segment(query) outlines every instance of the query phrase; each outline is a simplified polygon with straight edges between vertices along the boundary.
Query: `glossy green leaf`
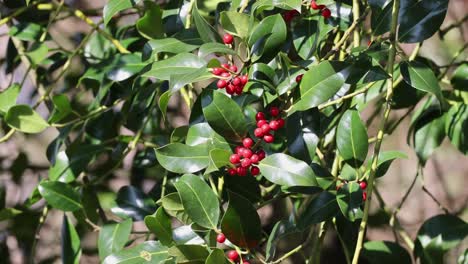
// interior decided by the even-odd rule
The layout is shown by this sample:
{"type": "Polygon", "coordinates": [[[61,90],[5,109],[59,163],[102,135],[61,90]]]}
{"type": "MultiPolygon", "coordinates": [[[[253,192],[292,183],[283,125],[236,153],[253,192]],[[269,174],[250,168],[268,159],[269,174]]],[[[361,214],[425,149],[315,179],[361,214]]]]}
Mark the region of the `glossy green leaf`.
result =
{"type": "Polygon", "coordinates": [[[67,154],[65,151],[60,151],[55,158],[55,164],[50,167],[49,172],[49,179],[52,181],[59,181],[67,183],[74,181],[78,175],[73,169],[67,154]]]}
{"type": "Polygon", "coordinates": [[[400,25],[398,29],[398,38],[400,42],[407,43],[413,43],[420,42],[430,37],[439,30],[445,18],[448,7],[448,0],[407,0],[401,2],[399,20],[400,25]]]}
{"type": "Polygon", "coordinates": [[[176,259],[176,263],[199,264],[204,264],[209,254],[208,250],[203,246],[201,245],[177,245],[179,246],[174,246],[170,248],[169,249],[169,255],[175,257],[176,259]]]}
{"type": "Polygon", "coordinates": [[[249,15],[232,11],[225,11],[220,13],[220,23],[223,28],[226,32],[239,37],[245,39],[249,36],[250,23],[249,22],[249,15]]]}
{"type": "Polygon", "coordinates": [[[120,252],[128,241],[132,228],[132,224],[133,224],[131,219],[128,219],[122,222],[114,224],[107,224],[103,226],[100,230],[99,234],[98,243],[99,256],[102,261],[108,256],[114,253],[120,252]]]}
{"type": "Polygon", "coordinates": [[[288,10],[294,9],[300,12],[301,10],[301,1],[299,0],[261,0],[257,1],[253,4],[252,9],[259,11],[265,8],[270,8],[275,7],[288,10]]]}
{"type": "Polygon", "coordinates": [[[126,80],[141,71],[146,65],[146,64],[141,61],[141,56],[137,54],[125,54],[121,55],[118,55],[114,58],[113,63],[107,70],[106,77],[113,81],[117,81],[118,82],[126,80]]]}
{"type": "Polygon", "coordinates": [[[381,35],[389,31],[390,31],[391,20],[392,16],[391,14],[393,5],[393,1],[371,0],[369,0],[369,4],[371,7],[372,12],[371,19],[371,23],[372,33],[376,36],[381,35]]]}
{"type": "Polygon", "coordinates": [[[226,54],[235,55],[236,51],[223,44],[219,43],[204,43],[200,48],[198,52],[198,56],[202,58],[203,58],[210,54],[217,53],[225,55],[226,54]]]}
{"type": "Polygon", "coordinates": [[[268,62],[276,56],[283,46],[287,36],[287,30],[286,25],[283,18],[279,13],[275,15],[269,16],[264,19],[253,29],[248,41],[248,42],[251,47],[251,60],[254,62],[262,59],[262,61],[268,62]]]}
{"type": "Polygon", "coordinates": [[[402,75],[406,83],[415,88],[422,91],[426,92],[431,93],[436,96],[438,100],[442,103],[444,101],[438,81],[432,70],[424,64],[416,61],[406,62],[401,64],[400,69],[402,75]]]}
{"type": "Polygon", "coordinates": [[[177,189],[186,212],[193,221],[199,225],[207,228],[216,229],[220,214],[219,203],[217,196],[206,183],[197,176],[189,174],[186,174],[179,179],[175,184],[176,189],[177,189]]]}
{"type": "Polygon", "coordinates": [[[18,39],[26,41],[33,41],[38,40],[41,36],[43,32],[43,28],[41,25],[33,23],[20,23],[15,25],[14,25],[10,28],[9,35],[18,39]]]}
{"type": "Polygon", "coordinates": [[[259,163],[259,167],[262,174],[265,178],[274,183],[279,185],[288,186],[316,186],[317,184],[313,170],[310,168],[308,164],[303,161],[294,158],[286,154],[280,153],[276,153],[268,156],[259,163]]]}
{"type": "Polygon", "coordinates": [[[53,207],[60,210],[65,211],[74,211],[78,210],[82,208],[80,194],[76,191],[69,185],[65,183],[61,182],[53,181],[44,181],[39,184],[38,188],[40,193],[45,200],[53,207]]]}
{"type": "Polygon", "coordinates": [[[162,207],[160,207],[154,215],[148,216],[144,218],[145,225],[147,226],[148,230],[155,234],[157,238],[162,244],[167,246],[171,244],[173,240],[172,237],[172,231],[171,220],[162,207]]]}
{"type": "Polygon", "coordinates": [[[336,140],[337,148],[341,157],[349,164],[357,169],[363,163],[366,158],[368,151],[368,139],[367,130],[363,122],[360,118],[359,112],[356,110],[347,110],[343,115],[338,124],[337,131],[336,140]]]}
{"type": "Polygon", "coordinates": [[[173,237],[176,244],[181,245],[185,244],[189,245],[201,245],[206,243],[201,237],[197,235],[191,227],[193,225],[184,225],[178,227],[173,230],[173,237]]]}
{"type": "Polygon", "coordinates": [[[455,216],[446,214],[448,215],[438,215],[426,220],[420,228],[418,232],[417,237],[415,240],[415,246],[414,253],[422,264],[430,264],[443,263],[444,261],[443,255],[449,250],[455,247],[465,239],[468,235],[468,224],[461,219],[455,216]]]}
{"type": "Polygon", "coordinates": [[[48,120],[50,124],[51,123],[55,123],[63,119],[69,115],[72,111],[72,107],[69,100],[67,96],[63,94],[59,94],[52,97],[52,102],[54,106],[54,108],[48,120]]]}
{"type": "Polygon", "coordinates": [[[340,211],[335,195],[331,193],[324,191],[311,201],[305,208],[305,209],[298,219],[298,228],[304,229],[313,224],[316,224],[330,219],[336,215],[340,211]]]}
{"type": "Polygon", "coordinates": [[[201,123],[190,126],[190,127],[187,133],[186,140],[186,144],[190,146],[204,145],[208,151],[216,148],[231,151],[229,143],[221,136],[212,129],[208,123],[201,123]]]}
{"type": "Polygon", "coordinates": [[[213,77],[212,73],[207,69],[207,68],[203,67],[202,68],[190,71],[186,73],[182,74],[173,74],[170,76],[169,85],[171,94],[172,94],[178,91],[183,87],[188,84],[197,82],[207,80],[213,77]]]}
{"type": "Polygon", "coordinates": [[[333,28],[332,26],[328,24],[322,19],[315,19],[307,19],[301,20],[294,24],[294,30],[292,31],[293,43],[300,57],[305,60],[310,59],[314,54],[316,50],[319,46],[321,42],[325,39],[327,35],[333,28]]]}
{"type": "Polygon", "coordinates": [[[164,30],[162,20],[163,11],[160,8],[156,3],[149,1],[145,1],[145,12],[144,16],[139,19],[136,24],[137,29],[140,34],[144,37],[149,39],[162,38],[164,35],[164,30]]]}
{"type": "Polygon", "coordinates": [[[398,244],[394,242],[386,241],[369,241],[364,243],[362,253],[363,257],[371,264],[391,264],[395,263],[404,264],[411,264],[412,260],[407,250],[402,247],[398,244]]]}
{"type": "Polygon", "coordinates": [[[304,75],[300,84],[300,98],[294,105],[294,110],[303,111],[315,107],[327,101],[335,95],[343,86],[347,77],[345,74],[339,74],[344,69],[346,65],[342,63],[332,63],[328,61],[324,61],[319,64],[311,67],[304,75]]]}
{"type": "Polygon", "coordinates": [[[186,145],[179,143],[172,143],[157,149],[156,150],[156,156],[160,164],[166,169],[173,172],[178,173],[191,173],[199,171],[207,167],[209,163],[209,154],[206,149],[206,146],[201,145],[193,146],[186,145]]]}
{"type": "Polygon", "coordinates": [[[28,105],[16,105],[11,107],[10,107],[4,119],[7,124],[12,128],[25,133],[40,133],[49,126],[47,122],[36,112],[28,105]]]}
{"type": "Polygon", "coordinates": [[[250,202],[249,200],[233,192],[228,191],[229,203],[226,212],[223,217],[221,224],[221,228],[227,239],[234,244],[243,248],[254,248],[258,244],[262,237],[262,232],[260,218],[256,210],[250,202]]]}
{"type": "Polygon", "coordinates": [[[349,182],[351,183],[346,184],[338,190],[336,198],[341,211],[345,217],[349,220],[353,222],[363,217],[363,212],[360,207],[362,203],[363,195],[362,191],[358,183],[354,182],[349,182]]]}
{"type": "Polygon", "coordinates": [[[46,44],[44,43],[35,43],[27,50],[26,55],[29,59],[30,60],[32,65],[35,66],[39,65],[47,56],[49,50],[46,44]]]}
{"type": "Polygon", "coordinates": [[[169,80],[171,75],[178,74],[176,75],[186,74],[190,73],[206,65],[206,62],[197,56],[193,54],[189,53],[181,53],[176,55],[165,60],[159,61],[154,62],[148,72],[146,72],[142,75],[145,77],[153,77],[159,79],[165,80],[169,80]]]}
{"type": "Polygon", "coordinates": [[[136,221],[140,221],[144,219],[144,217],[148,215],[152,215],[156,210],[156,206],[154,202],[150,197],[140,190],[135,187],[131,186],[124,186],[118,190],[116,199],[117,207],[112,208],[112,212],[123,217],[130,217],[136,221]]]}
{"type": "Polygon", "coordinates": [[[206,258],[205,264],[226,264],[230,263],[227,259],[223,250],[216,248],[210,253],[210,254],[207,259],[206,258]]]}
{"type": "Polygon", "coordinates": [[[205,43],[216,42],[220,42],[220,38],[218,34],[214,28],[202,17],[198,9],[198,7],[196,1],[193,5],[193,7],[192,14],[195,25],[200,37],[205,43]]]}
{"type": "Polygon", "coordinates": [[[151,56],[154,56],[160,53],[170,53],[174,54],[191,52],[196,49],[199,45],[198,38],[196,38],[185,40],[181,40],[174,38],[165,38],[161,39],[154,39],[150,40],[145,44],[143,54],[143,60],[147,59],[151,56]]]}
{"type": "Polygon", "coordinates": [[[165,196],[161,199],[161,205],[165,210],[167,214],[178,219],[181,223],[188,224],[192,223],[192,222],[187,213],[184,209],[182,202],[178,193],[176,191],[165,196]]]}
{"type": "Polygon", "coordinates": [[[110,255],[104,259],[103,264],[132,264],[155,263],[164,263],[169,256],[168,252],[168,248],[162,245],[157,241],[146,241],[131,248],[122,250],[122,251],[110,255]]]}
{"type": "Polygon", "coordinates": [[[235,139],[239,140],[245,137],[247,131],[247,127],[244,116],[240,107],[230,98],[221,92],[216,91],[211,94],[205,96],[202,100],[203,113],[207,121],[214,130],[222,136],[229,139],[235,139]]]}
{"type": "Polygon", "coordinates": [[[10,86],[6,89],[1,92],[0,93],[0,114],[4,114],[8,112],[9,108],[15,105],[16,101],[21,89],[20,85],[15,83],[10,86]]]}
{"type": "Polygon", "coordinates": [[[456,104],[451,107],[448,112],[445,123],[445,131],[452,144],[462,153],[466,155],[468,154],[468,105],[459,103],[461,104],[456,104]]]}
{"type": "Polygon", "coordinates": [[[61,235],[62,250],[61,255],[62,259],[62,263],[69,263],[76,264],[80,263],[81,251],[81,244],[80,239],[76,230],[74,226],[64,213],[61,235]]]}
{"type": "Polygon", "coordinates": [[[104,24],[107,25],[114,15],[121,11],[128,9],[132,7],[140,2],[140,0],[109,0],[105,6],[104,5],[103,14],[104,24]]]}

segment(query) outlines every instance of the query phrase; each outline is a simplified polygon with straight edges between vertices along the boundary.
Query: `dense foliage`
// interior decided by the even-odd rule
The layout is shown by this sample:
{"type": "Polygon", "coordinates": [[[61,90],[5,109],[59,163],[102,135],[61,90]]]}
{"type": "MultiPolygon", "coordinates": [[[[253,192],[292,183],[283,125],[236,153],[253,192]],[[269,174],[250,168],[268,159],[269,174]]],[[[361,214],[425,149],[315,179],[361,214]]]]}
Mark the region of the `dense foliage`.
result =
{"type": "MultiPolygon", "coordinates": [[[[7,55],[3,63],[5,73],[14,75],[22,64],[27,71],[0,93],[0,112],[4,142],[21,133],[28,135],[54,130],[56,137],[43,151],[51,164],[25,203],[6,208],[1,190],[0,221],[6,221],[11,229],[25,221],[30,228],[21,234],[32,262],[40,229],[51,210],[63,211],[63,225],[61,233],[63,263],[79,263],[82,252],[81,242],[85,232],[98,232],[95,254],[105,263],[278,263],[296,254],[303,256],[301,263],[320,263],[323,240],[327,232],[337,232],[346,263],[412,263],[413,258],[423,263],[442,263],[446,252],[458,245],[468,234],[468,224],[453,213],[437,215],[423,223],[413,240],[400,225],[397,214],[411,190],[411,185],[396,211],[383,210],[385,223],[393,229],[400,242],[365,241],[371,202],[384,203],[375,186],[376,179],[384,176],[394,160],[406,158],[406,154],[398,150],[381,151],[382,142],[407,118],[412,118],[407,141],[419,158],[418,172],[446,137],[463,154],[468,154],[468,64],[458,63],[457,57],[446,67],[438,67],[430,57],[421,57],[418,52],[424,41],[438,32],[446,15],[448,0],[303,1],[299,0],[165,1],[109,0],[102,10],[82,10],[64,1],[6,1],[0,24],[8,27],[7,55]],[[91,30],[68,41],[75,43],[73,49],[64,48],[50,31],[54,24],[69,17],[87,22],[91,30]],[[278,201],[286,204],[271,227],[263,225],[257,210],[278,201]],[[121,187],[116,194],[111,192],[110,182],[122,168],[129,171],[131,185],[121,187]],[[276,254],[277,241],[294,235],[302,241],[290,251],[276,254]],[[32,78],[36,89],[28,104],[18,103],[26,78],[32,78]],[[133,228],[137,221],[143,221],[147,228],[142,239],[133,228]],[[188,123],[181,125],[175,121],[175,112],[189,114],[188,123]],[[400,43],[417,43],[409,56],[400,48],[400,43]],[[390,114],[393,109],[407,109],[406,113],[398,118],[390,114]],[[373,122],[378,124],[378,130],[368,128],[373,122]],[[154,183],[143,191],[144,183],[154,183]]],[[[21,160],[10,170],[15,176],[25,171],[21,160]]],[[[458,263],[467,263],[466,251],[458,263]]]]}

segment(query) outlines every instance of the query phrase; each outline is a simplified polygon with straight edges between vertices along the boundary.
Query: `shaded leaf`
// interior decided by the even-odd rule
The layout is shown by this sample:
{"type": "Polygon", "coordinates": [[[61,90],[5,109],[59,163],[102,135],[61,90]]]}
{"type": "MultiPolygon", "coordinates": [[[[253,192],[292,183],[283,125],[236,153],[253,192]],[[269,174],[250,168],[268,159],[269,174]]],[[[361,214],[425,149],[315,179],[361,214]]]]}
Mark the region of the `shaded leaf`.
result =
{"type": "Polygon", "coordinates": [[[40,193],[45,200],[53,207],[60,210],[65,211],[75,211],[81,209],[82,207],[79,193],[76,191],[69,185],[65,183],[54,181],[44,181],[39,184],[38,188],[40,193]]]}
{"type": "Polygon", "coordinates": [[[81,246],[80,239],[77,232],[75,228],[71,222],[64,213],[62,228],[61,233],[62,250],[61,254],[62,258],[62,263],[67,263],[65,264],[71,263],[76,264],[80,263],[81,251],[81,246]]]}
{"type": "Polygon", "coordinates": [[[104,259],[103,264],[131,264],[154,263],[164,263],[169,256],[168,249],[157,241],[146,241],[131,248],[123,250],[117,253],[110,255],[104,259]]]}
{"type": "Polygon", "coordinates": [[[114,253],[120,252],[128,241],[132,228],[132,224],[133,224],[131,219],[127,219],[124,221],[119,223],[113,224],[107,224],[103,226],[100,230],[99,234],[98,243],[99,256],[102,261],[108,256],[114,253]]]}
{"type": "Polygon", "coordinates": [[[130,217],[136,221],[140,221],[144,219],[145,216],[153,214],[156,210],[156,206],[153,200],[148,196],[140,190],[135,187],[131,186],[124,186],[118,190],[116,201],[118,207],[112,208],[112,213],[120,215],[123,217],[130,217]]]}
{"type": "Polygon", "coordinates": [[[10,108],[4,118],[5,122],[11,127],[19,131],[26,133],[39,133],[46,129],[49,125],[41,116],[28,105],[15,105],[10,108]]]}

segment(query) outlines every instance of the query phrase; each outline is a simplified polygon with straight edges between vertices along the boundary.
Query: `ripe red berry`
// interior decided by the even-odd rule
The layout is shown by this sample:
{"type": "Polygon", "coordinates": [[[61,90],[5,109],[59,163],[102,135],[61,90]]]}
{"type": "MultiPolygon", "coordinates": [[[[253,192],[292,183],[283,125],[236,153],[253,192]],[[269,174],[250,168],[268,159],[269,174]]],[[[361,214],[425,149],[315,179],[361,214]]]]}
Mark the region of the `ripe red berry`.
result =
{"type": "Polygon", "coordinates": [[[242,94],[243,88],[243,86],[242,86],[238,85],[240,86],[235,86],[235,93],[238,95],[242,94]]]}
{"type": "Polygon", "coordinates": [[[220,233],[218,234],[216,239],[218,243],[224,243],[226,239],[225,235],[222,233],[220,233]]]}
{"type": "Polygon", "coordinates": [[[241,162],[241,166],[245,168],[250,167],[251,163],[252,163],[250,159],[248,158],[244,158],[241,162]]]}
{"type": "Polygon", "coordinates": [[[264,134],[266,134],[270,131],[270,127],[268,123],[267,124],[263,124],[261,127],[262,130],[264,134]]]}
{"type": "Polygon", "coordinates": [[[329,19],[327,18],[331,17],[331,12],[328,8],[324,8],[321,12],[321,14],[325,19],[329,19]]]}
{"type": "Polygon", "coordinates": [[[270,121],[269,125],[271,129],[275,131],[279,129],[280,128],[279,125],[278,121],[274,120],[270,121]]]}
{"type": "Polygon", "coordinates": [[[254,131],[254,135],[257,137],[263,137],[263,130],[260,128],[256,128],[254,131]]]}
{"type": "Polygon", "coordinates": [[[228,84],[226,88],[226,92],[231,95],[235,93],[236,89],[235,91],[235,86],[231,85],[233,84],[228,84]]]}
{"type": "Polygon", "coordinates": [[[237,167],[237,174],[240,176],[246,176],[247,174],[247,169],[244,167],[237,167]]]}
{"type": "Polygon", "coordinates": [[[214,68],[213,67],[212,72],[213,74],[218,76],[222,74],[224,71],[224,69],[220,68],[216,68],[218,67],[214,68]]]}
{"type": "Polygon", "coordinates": [[[262,126],[266,124],[267,125],[268,125],[268,121],[267,121],[263,119],[262,120],[258,120],[257,123],[257,127],[261,128],[262,126]]]}
{"type": "Polygon", "coordinates": [[[239,256],[240,255],[236,252],[238,251],[232,250],[231,250],[227,252],[227,256],[230,260],[234,261],[234,262],[238,260],[239,256]]]}
{"type": "Polygon", "coordinates": [[[244,158],[246,158],[250,159],[253,154],[252,150],[248,149],[244,149],[243,153],[242,153],[244,158]]]}
{"type": "Polygon", "coordinates": [[[236,146],[235,149],[235,153],[240,155],[242,150],[243,150],[243,147],[241,146],[236,146]]]}
{"type": "Polygon", "coordinates": [[[319,7],[316,2],[317,1],[313,0],[311,2],[311,8],[314,10],[318,10],[319,8],[319,7]]]}
{"type": "Polygon", "coordinates": [[[256,115],[256,121],[263,120],[265,120],[265,114],[262,112],[258,112],[256,115]]]}
{"type": "Polygon", "coordinates": [[[232,83],[234,86],[238,86],[241,85],[241,79],[239,77],[235,77],[232,81],[232,83]]]}
{"type": "Polygon", "coordinates": [[[266,154],[264,150],[259,150],[255,153],[258,155],[260,161],[264,159],[266,156],[266,154]]]}
{"type": "Polygon", "coordinates": [[[367,192],[363,192],[363,201],[366,201],[367,197],[367,192]]]}
{"type": "Polygon", "coordinates": [[[229,68],[229,70],[233,72],[237,72],[238,70],[237,66],[235,65],[231,65],[229,68]]]}
{"type": "Polygon", "coordinates": [[[256,164],[260,161],[259,156],[258,154],[253,154],[250,158],[252,162],[252,163],[256,164]]]}
{"type": "Polygon", "coordinates": [[[251,138],[244,138],[242,144],[243,142],[243,146],[246,148],[250,148],[252,147],[254,142],[253,141],[251,138]]]}
{"type": "Polygon", "coordinates": [[[301,75],[296,76],[296,82],[299,83],[301,82],[303,75],[304,74],[299,74],[301,75]]]}
{"type": "Polygon", "coordinates": [[[239,78],[241,78],[241,82],[244,86],[248,81],[248,76],[246,75],[244,75],[239,78]]]}
{"type": "Polygon", "coordinates": [[[237,170],[234,168],[229,168],[228,170],[228,174],[232,176],[235,176],[237,174],[237,170]]]}
{"type": "Polygon", "coordinates": [[[366,189],[367,187],[367,183],[365,181],[361,181],[360,183],[359,181],[359,185],[362,190],[366,189]]]}
{"type": "Polygon", "coordinates": [[[270,134],[265,134],[263,138],[266,143],[272,143],[274,140],[274,136],[270,134]]]}
{"type": "Polygon", "coordinates": [[[227,68],[228,70],[230,67],[231,66],[227,63],[223,63],[222,65],[221,63],[221,67],[222,67],[225,72],[227,68]]]}
{"type": "Polygon", "coordinates": [[[223,42],[226,44],[232,44],[233,42],[233,36],[231,34],[227,33],[223,36],[223,42]]]}
{"type": "Polygon", "coordinates": [[[280,118],[279,117],[276,121],[278,122],[279,128],[282,128],[285,124],[285,123],[284,119],[280,118]]]}
{"type": "Polygon", "coordinates": [[[251,263],[246,260],[243,260],[243,264],[249,264],[251,263]]]}
{"type": "Polygon", "coordinates": [[[280,111],[278,107],[273,106],[273,107],[270,108],[270,112],[271,116],[275,117],[279,115],[280,111]]]}
{"type": "Polygon", "coordinates": [[[240,161],[240,155],[238,154],[232,154],[230,157],[230,162],[233,164],[238,164],[240,161]]]}
{"type": "Polygon", "coordinates": [[[217,86],[218,88],[222,89],[226,87],[227,85],[227,81],[222,79],[220,79],[219,81],[218,79],[217,86]]]}
{"type": "Polygon", "coordinates": [[[260,172],[259,168],[254,166],[252,166],[251,171],[250,169],[251,175],[255,176],[259,174],[260,172]]]}

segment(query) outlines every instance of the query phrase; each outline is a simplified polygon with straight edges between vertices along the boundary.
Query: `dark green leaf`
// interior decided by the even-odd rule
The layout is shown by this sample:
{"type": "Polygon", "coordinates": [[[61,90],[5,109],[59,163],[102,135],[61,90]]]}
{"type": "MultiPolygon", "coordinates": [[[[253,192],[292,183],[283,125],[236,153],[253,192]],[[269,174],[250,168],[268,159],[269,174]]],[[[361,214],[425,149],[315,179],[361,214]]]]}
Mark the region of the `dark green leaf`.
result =
{"type": "Polygon", "coordinates": [[[105,6],[104,5],[103,14],[104,24],[107,25],[114,15],[115,15],[119,12],[132,7],[140,2],[140,0],[109,0],[105,6]]]}
{"type": "Polygon", "coordinates": [[[259,242],[262,237],[262,232],[260,219],[256,210],[250,202],[249,200],[235,193],[228,191],[229,202],[228,207],[223,217],[221,224],[221,229],[229,241],[238,246],[244,248],[254,248],[259,242]]]}
{"type": "Polygon", "coordinates": [[[215,148],[222,149],[229,151],[231,151],[229,144],[225,139],[218,134],[210,127],[208,123],[200,123],[194,125],[190,127],[187,133],[186,142],[187,145],[192,146],[203,145],[208,149],[206,150],[211,150],[215,148]]]}
{"type": "Polygon", "coordinates": [[[12,208],[4,208],[0,209],[0,222],[6,220],[10,219],[22,213],[22,211],[12,208]]]}
{"type": "Polygon", "coordinates": [[[303,161],[294,158],[285,154],[281,153],[275,153],[277,154],[270,155],[260,162],[259,165],[260,170],[263,176],[270,181],[276,184],[287,186],[316,186],[317,184],[313,170],[303,161]]]}
{"type": "Polygon", "coordinates": [[[179,143],[172,143],[157,149],[156,150],[156,156],[160,164],[166,169],[173,172],[178,173],[191,173],[199,171],[207,167],[209,163],[209,154],[207,151],[206,146],[201,145],[193,146],[186,145],[179,143]]]}
{"type": "Polygon", "coordinates": [[[261,192],[259,184],[257,180],[253,177],[233,177],[225,176],[224,179],[226,188],[248,199],[251,203],[255,203],[261,201],[261,192]]]}
{"type": "Polygon", "coordinates": [[[196,264],[204,264],[209,254],[208,250],[203,246],[201,245],[178,245],[180,246],[176,246],[169,248],[169,255],[175,257],[177,263],[196,264]]]}
{"type": "Polygon", "coordinates": [[[155,263],[165,263],[166,259],[169,257],[168,250],[165,246],[161,245],[158,241],[146,241],[134,247],[120,251],[109,256],[104,259],[103,264],[132,264],[155,263]]]}
{"type": "Polygon", "coordinates": [[[154,56],[160,53],[172,53],[174,54],[191,52],[198,47],[197,39],[185,40],[181,40],[174,38],[166,38],[162,39],[157,39],[149,40],[145,45],[143,53],[143,60],[148,59],[151,55],[154,56]]]}
{"type": "Polygon", "coordinates": [[[48,181],[44,181],[39,184],[38,188],[40,193],[45,200],[53,207],[60,210],[65,211],[75,211],[81,209],[82,207],[80,199],[80,194],[76,191],[69,185],[65,183],[59,182],[48,181]]]}
{"type": "Polygon", "coordinates": [[[61,237],[62,243],[62,250],[61,254],[62,258],[62,263],[71,264],[76,264],[80,263],[81,251],[81,246],[80,239],[77,232],[75,228],[71,222],[64,213],[62,228],[62,233],[61,237]]]}
{"type": "Polygon", "coordinates": [[[326,24],[323,19],[315,19],[305,19],[301,20],[294,24],[294,30],[292,31],[293,43],[300,57],[305,60],[310,59],[314,54],[316,50],[319,46],[321,42],[325,39],[327,35],[333,28],[330,24],[326,24]]]}
{"type": "Polygon", "coordinates": [[[74,181],[78,175],[73,169],[67,154],[65,151],[60,151],[55,158],[55,164],[50,167],[49,172],[49,179],[52,181],[59,181],[67,183],[74,181]]]}
{"type": "Polygon", "coordinates": [[[325,191],[320,194],[308,204],[304,211],[301,215],[298,220],[298,226],[300,229],[304,229],[313,224],[316,224],[330,219],[336,215],[340,211],[338,204],[336,200],[336,196],[328,192],[325,191]]]}
{"type": "Polygon", "coordinates": [[[249,28],[250,30],[249,23],[249,15],[232,11],[225,11],[220,13],[220,23],[223,28],[226,32],[239,37],[245,40],[249,35],[249,28]]]}
{"type": "Polygon", "coordinates": [[[175,184],[175,186],[179,194],[185,210],[191,219],[200,226],[213,229],[216,229],[220,214],[218,198],[208,185],[196,175],[186,174],[179,179],[175,184]]]}
{"type": "Polygon", "coordinates": [[[438,81],[432,70],[428,67],[422,63],[414,61],[410,62],[406,62],[401,64],[400,68],[401,74],[407,84],[417,89],[422,91],[431,93],[436,96],[440,103],[444,101],[438,81]]]}
{"type": "Polygon", "coordinates": [[[220,42],[220,38],[218,34],[214,28],[202,17],[199,11],[197,6],[197,2],[195,2],[193,6],[193,9],[192,14],[195,24],[197,30],[201,39],[206,43],[215,42],[220,42]]]}
{"type": "Polygon", "coordinates": [[[146,64],[141,61],[141,56],[137,54],[124,54],[122,55],[117,55],[113,63],[106,73],[107,78],[111,80],[119,82],[127,79],[131,77],[141,71],[146,65],[146,64]]]}
{"type": "Polygon", "coordinates": [[[20,85],[19,85],[15,83],[10,86],[6,89],[1,92],[0,93],[0,114],[4,115],[4,114],[8,112],[9,108],[15,105],[18,96],[21,88],[20,85]]]}
{"type": "Polygon", "coordinates": [[[106,224],[100,229],[98,241],[99,256],[102,261],[108,256],[114,253],[120,252],[128,241],[132,228],[132,219],[128,219],[120,223],[114,224],[106,224]]]}
{"type": "Polygon", "coordinates": [[[357,110],[347,110],[343,115],[339,122],[337,129],[336,141],[337,147],[341,157],[349,164],[357,169],[363,163],[366,158],[368,151],[368,137],[366,128],[361,119],[357,110]]]}
{"type": "Polygon", "coordinates": [[[172,233],[171,220],[162,207],[160,207],[154,215],[144,217],[144,221],[149,231],[155,234],[158,239],[162,244],[167,246],[171,244],[173,240],[172,237],[172,233]]]}
{"type": "Polygon", "coordinates": [[[411,264],[412,262],[411,258],[409,254],[406,250],[396,243],[388,241],[370,241],[365,243],[362,253],[363,257],[371,264],[391,264],[395,263],[404,264],[411,264]]]}
{"type": "Polygon", "coordinates": [[[204,43],[200,48],[198,52],[198,56],[202,58],[203,58],[210,54],[215,53],[219,53],[224,55],[226,54],[235,55],[236,51],[223,44],[217,43],[204,43]]]}
{"type": "Polygon", "coordinates": [[[277,222],[273,228],[268,239],[266,249],[266,257],[265,261],[271,261],[275,258],[276,248],[277,245],[280,239],[290,234],[300,232],[291,222],[284,220],[280,220],[282,221],[277,222]]]}
{"type": "Polygon", "coordinates": [[[22,132],[27,133],[40,133],[49,126],[47,122],[36,112],[28,105],[17,105],[10,107],[4,119],[7,124],[11,127],[22,132]]]}
{"type": "Polygon", "coordinates": [[[139,19],[136,24],[137,29],[141,35],[148,39],[157,38],[162,38],[164,35],[164,30],[162,22],[162,18],[163,12],[157,4],[153,2],[149,1],[145,1],[145,12],[144,16],[139,19]]]}
{"type": "Polygon", "coordinates": [[[358,183],[354,182],[349,182],[351,183],[346,184],[338,190],[337,195],[337,201],[341,211],[345,217],[349,220],[353,222],[358,219],[362,218],[363,213],[360,207],[362,203],[363,195],[362,191],[358,183]]]}
{"type": "Polygon", "coordinates": [[[435,150],[442,142],[445,136],[445,125],[446,115],[444,114],[442,115],[438,109],[430,109],[422,116],[415,121],[413,138],[414,142],[414,148],[419,159],[422,164],[426,162],[435,150]]]}
{"type": "Polygon", "coordinates": [[[466,155],[468,154],[468,105],[459,103],[461,104],[454,104],[449,110],[447,114],[445,125],[445,131],[451,142],[459,151],[466,155]]]}
{"type": "Polygon", "coordinates": [[[112,212],[119,215],[123,217],[130,217],[137,221],[143,220],[145,216],[153,214],[156,210],[156,206],[153,200],[148,196],[140,190],[132,186],[124,186],[118,191],[116,199],[117,207],[112,208],[112,212]]]}
{"type": "Polygon", "coordinates": [[[262,61],[268,62],[276,56],[285,42],[287,35],[287,30],[286,25],[283,18],[279,13],[275,15],[269,16],[264,19],[254,28],[252,33],[249,37],[248,42],[251,47],[251,60],[254,62],[262,59],[262,61]]]}
{"type": "Polygon", "coordinates": [[[216,248],[210,253],[210,254],[206,260],[205,264],[226,264],[230,263],[226,258],[226,257],[223,250],[216,248]]]}

